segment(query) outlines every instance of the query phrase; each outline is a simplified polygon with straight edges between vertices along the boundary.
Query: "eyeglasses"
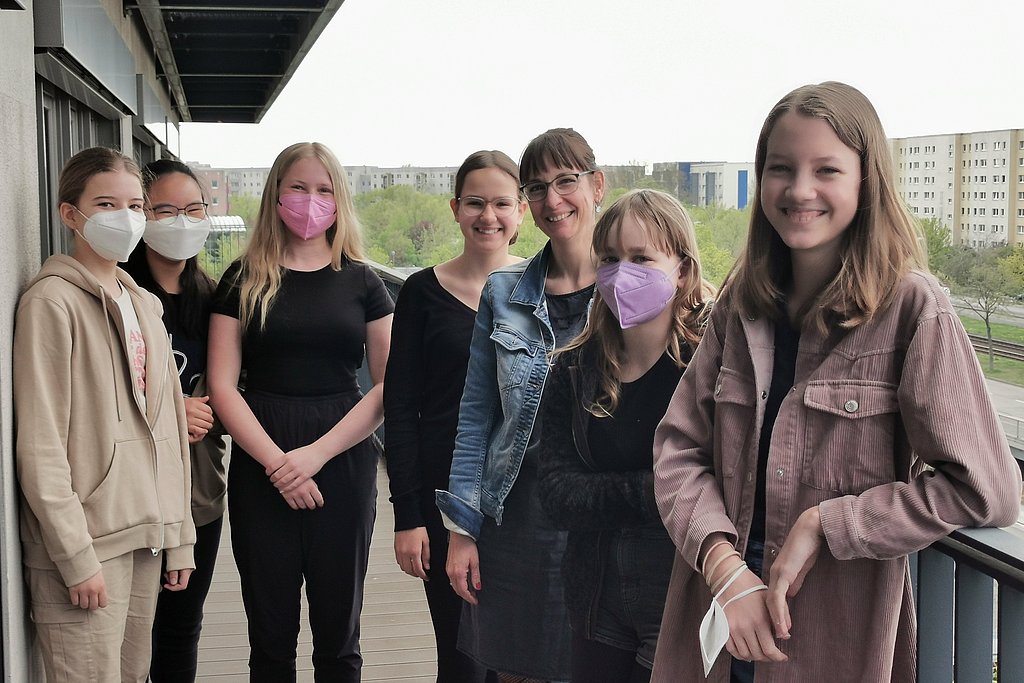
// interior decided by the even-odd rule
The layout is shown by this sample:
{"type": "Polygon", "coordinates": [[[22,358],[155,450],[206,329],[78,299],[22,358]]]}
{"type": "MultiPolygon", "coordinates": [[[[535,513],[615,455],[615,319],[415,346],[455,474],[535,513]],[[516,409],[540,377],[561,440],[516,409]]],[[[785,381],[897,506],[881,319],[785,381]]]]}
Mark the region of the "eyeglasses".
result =
{"type": "Polygon", "coordinates": [[[489,200],[476,196],[457,197],[461,211],[470,217],[475,217],[483,214],[488,205],[492,206],[495,215],[501,217],[505,217],[513,214],[519,205],[519,199],[512,197],[499,197],[489,200]]]}
{"type": "Polygon", "coordinates": [[[192,222],[199,222],[207,218],[207,210],[208,204],[203,202],[198,202],[189,204],[185,207],[178,207],[168,204],[163,204],[155,206],[150,209],[156,220],[160,222],[169,224],[179,215],[184,214],[185,218],[192,222]]]}
{"type": "Polygon", "coordinates": [[[558,195],[566,195],[574,193],[578,187],[580,177],[594,173],[594,169],[585,172],[561,174],[549,182],[537,181],[529,182],[520,187],[529,201],[540,201],[546,198],[549,186],[553,188],[558,195]]]}

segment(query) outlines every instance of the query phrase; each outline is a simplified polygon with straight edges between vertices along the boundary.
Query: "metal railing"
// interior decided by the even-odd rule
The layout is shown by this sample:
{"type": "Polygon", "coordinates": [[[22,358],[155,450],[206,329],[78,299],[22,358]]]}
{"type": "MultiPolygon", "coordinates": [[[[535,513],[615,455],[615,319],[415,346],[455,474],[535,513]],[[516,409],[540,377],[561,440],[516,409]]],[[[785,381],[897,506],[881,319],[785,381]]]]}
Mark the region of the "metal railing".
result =
{"type": "MultiPolygon", "coordinates": [[[[911,572],[917,604],[918,626],[918,680],[924,683],[952,681],[956,683],[1024,682],[1024,524],[1020,522],[1004,529],[960,529],[911,557],[911,572]]],[[[1024,470],[1024,420],[1000,413],[999,418],[1007,435],[1013,453],[1024,470]]]]}

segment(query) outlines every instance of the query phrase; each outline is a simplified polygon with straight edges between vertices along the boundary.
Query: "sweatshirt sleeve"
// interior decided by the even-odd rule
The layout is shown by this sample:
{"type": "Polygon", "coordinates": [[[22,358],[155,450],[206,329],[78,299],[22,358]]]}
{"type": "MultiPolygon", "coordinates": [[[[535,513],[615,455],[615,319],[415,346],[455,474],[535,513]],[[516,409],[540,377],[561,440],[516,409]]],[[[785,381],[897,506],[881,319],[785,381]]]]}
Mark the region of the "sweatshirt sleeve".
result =
{"type": "Polygon", "coordinates": [[[27,505],[39,521],[44,546],[68,587],[80,583],[101,571],[80,499],[73,489],[67,449],[71,408],[72,323],[67,311],[57,302],[40,296],[23,302],[17,312],[14,340],[14,396],[16,408],[16,462],[20,486],[27,505]]]}
{"type": "Polygon", "coordinates": [[[184,516],[180,536],[179,547],[165,549],[165,566],[168,571],[196,567],[193,552],[196,539],[195,526],[191,506],[192,477],[191,468],[190,446],[188,442],[187,421],[183,396],[180,390],[176,364],[172,353],[168,353],[168,386],[173,387],[175,413],[177,418],[183,470],[183,502],[184,516]]]}
{"type": "Polygon", "coordinates": [[[882,484],[855,496],[849,495],[822,502],[819,507],[823,529],[832,554],[839,559],[867,558],[882,559],[901,556],[927,546],[960,527],[1007,526],[1016,521],[1020,508],[1021,476],[989,396],[985,380],[969,338],[951,309],[944,309],[919,321],[908,348],[897,394],[900,415],[912,452],[931,467],[910,481],[882,484]]]}
{"type": "Polygon", "coordinates": [[[600,472],[592,470],[581,460],[573,435],[573,413],[576,408],[572,390],[568,359],[563,357],[551,370],[540,409],[542,416],[539,467],[541,504],[555,528],[579,530],[611,529],[637,526],[660,519],[653,497],[653,474],[647,470],[600,472]]]}

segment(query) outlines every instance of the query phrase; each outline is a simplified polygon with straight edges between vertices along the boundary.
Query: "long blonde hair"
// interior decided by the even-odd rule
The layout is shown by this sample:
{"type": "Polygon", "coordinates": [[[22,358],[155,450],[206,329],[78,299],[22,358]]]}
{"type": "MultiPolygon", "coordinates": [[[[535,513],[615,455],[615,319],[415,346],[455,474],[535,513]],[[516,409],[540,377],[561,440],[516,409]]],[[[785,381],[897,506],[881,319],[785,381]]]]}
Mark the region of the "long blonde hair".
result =
{"type": "Polygon", "coordinates": [[[726,280],[720,299],[724,302],[734,302],[741,315],[777,317],[782,288],[791,276],[791,253],[765,215],[760,198],[760,185],[765,166],[768,139],[775,125],[784,114],[792,112],[826,121],[843,143],[859,155],[862,179],[857,213],[842,236],[840,244],[841,268],[819,295],[797,314],[801,319],[809,315],[820,332],[827,335],[831,323],[850,329],[868,321],[892,300],[899,280],[911,269],[927,269],[917,228],[896,191],[889,145],[876,111],[867,98],[857,89],[838,81],[800,87],[789,93],[772,109],[763,125],[756,147],[755,171],[759,187],[754,196],[747,246],[726,280]]]}
{"type": "Polygon", "coordinates": [[[240,289],[240,309],[239,320],[244,330],[258,315],[260,330],[265,327],[268,313],[280,288],[285,247],[287,243],[287,229],[277,213],[281,181],[294,163],[305,158],[315,158],[324,165],[331,180],[337,209],[336,222],[325,233],[331,249],[331,268],[340,271],[344,260],[359,262],[364,259],[360,226],[354,208],[343,168],[333,152],[323,144],[315,142],[303,142],[290,145],[278,155],[269,172],[255,224],[247,247],[240,259],[241,266],[235,281],[240,289]]]}
{"type": "MultiPolygon", "coordinates": [[[[663,192],[647,189],[638,189],[623,195],[600,217],[595,228],[593,239],[594,251],[599,253],[607,249],[611,240],[617,237],[625,216],[632,216],[646,231],[651,244],[663,253],[675,255],[681,259],[680,276],[685,276],[686,286],[675,293],[672,302],[672,324],[666,343],[669,355],[680,369],[685,368],[690,354],[685,352],[696,347],[702,335],[710,310],[709,303],[715,294],[715,288],[703,277],[694,225],[689,215],[674,197],[663,192]]],[[[588,411],[599,417],[612,415],[618,406],[621,390],[621,367],[625,360],[625,351],[621,327],[600,294],[596,292],[588,322],[583,331],[559,353],[581,348],[591,342],[597,345],[598,393],[588,411]]]]}

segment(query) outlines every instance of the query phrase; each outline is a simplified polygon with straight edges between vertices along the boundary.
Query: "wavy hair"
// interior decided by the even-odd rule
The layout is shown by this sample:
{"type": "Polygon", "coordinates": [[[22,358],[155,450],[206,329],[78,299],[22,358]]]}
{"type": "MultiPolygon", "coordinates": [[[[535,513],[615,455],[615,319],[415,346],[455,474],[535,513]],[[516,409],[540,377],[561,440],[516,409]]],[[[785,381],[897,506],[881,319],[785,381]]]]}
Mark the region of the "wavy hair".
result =
{"type": "Polygon", "coordinates": [[[332,252],[331,268],[339,271],[345,261],[359,262],[364,259],[361,230],[352,201],[343,167],[330,149],[319,142],[303,142],[290,145],[278,155],[269,172],[256,219],[247,248],[240,258],[241,265],[234,283],[240,290],[240,323],[244,330],[253,320],[258,320],[260,329],[264,329],[268,313],[280,288],[282,276],[282,263],[287,242],[287,229],[277,213],[281,181],[293,164],[300,159],[315,158],[325,166],[332,184],[337,211],[335,223],[325,233],[332,252]]]}
{"type": "Polygon", "coordinates": [[[783,288],[791,277],[791,253],[765,215],[760,196],[760,186],[764,171],[769,136],[780,117],[790,112],[826,121],[841,141],[859,155],[862,180],[856,216],[840,238],[840,269],[823,290],[798,313],[800,320],[809,315],[820,332],[826,334],[833,323],[849,330],[866,322],[892,301],[898,282],[910,269],[927,269],[917,227],[896,191],[890,148],[878,115],[868,99],[856,88],[838,81],[803,86],[789,93],[776,104],[763,124],[756,147],[755,166],[758,190],[753,199],[750,226],[746,248],[727,278],[720,300],[734,303],[742,315],[778,317],[783,288]]]}
{"type": "MultiPolygon", "coordinates": [[[[664,192],[648,189],[638,189],[627,193],[614,202],[597,222],[593,238],[594,251],[601,254],[618,237],[623,219],[631,215],[646,232],[650,243],[664,254],[675,255],[681,259],[679,276],[685,278],[685,287],[677,289],[672,301],[672,323],[666,343],[669,355],[680,369],[685,368],[692,351],[699,342],[710,312],[710,302],[715,295],[715,287],[703,277],[694,225],[689,215],[675,198],[664,192]]],[[[596,291],[589,319],[582,333],[558,353],[581,348],[592,343],[597,346],[596,360],[599,374],[597,398],[587,411],[599,417],[610,416],[618,406],[621,390],[621,368],[625,360],[625,351],[621,326],[596,291]]]]}

